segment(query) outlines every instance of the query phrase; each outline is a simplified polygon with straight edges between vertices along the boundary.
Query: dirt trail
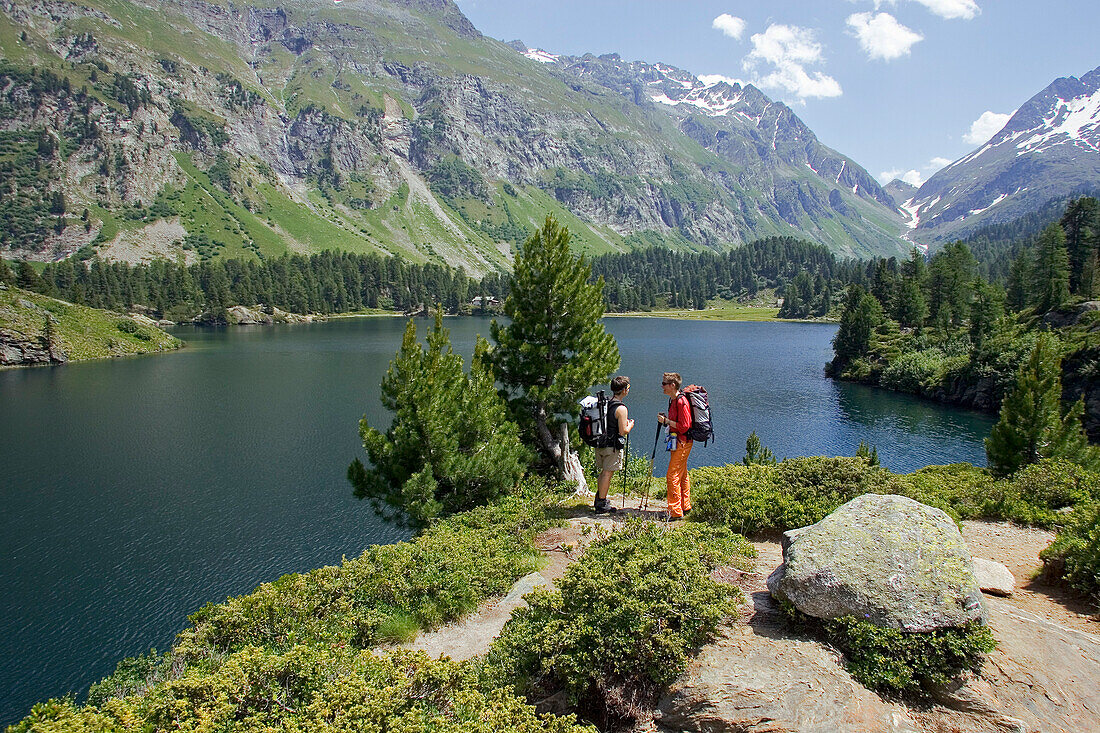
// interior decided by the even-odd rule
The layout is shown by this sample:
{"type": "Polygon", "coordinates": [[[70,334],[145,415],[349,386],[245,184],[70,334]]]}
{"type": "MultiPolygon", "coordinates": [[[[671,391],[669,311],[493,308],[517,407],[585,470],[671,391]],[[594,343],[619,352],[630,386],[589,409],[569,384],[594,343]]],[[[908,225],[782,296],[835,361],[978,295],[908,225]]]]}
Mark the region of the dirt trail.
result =
{"type": "MultiPolygon", "coordinates": [[[[658,518],[664,501],[652,499],[644,512],[640,500],[612,496],[612,504],[624,509],[611,515],[594,515],[588,506],[569,509],[565,527],[551,529],[537,536],[536,545],[546,559],[543,569],[518,580],[506,596],[485,602],[478,610],[460,621],[419,636],[404,647],[427,652],[432,656],[446,655],[453,659],[466,659],[485,652],[498,635],[514,609],[523,605],[522,596],[536,587],[554,584],[597,535],[596,527],[608,529],[630,517],[658,518]]],[[[1065,628],[1100,635],[1100,625],[1082,600],[1063,588],[1044,582],[1039,576],[1042,565],[1038,554],[1055,538],[1052,532],[1001,522],[965,521],[961,530],[973,556],[997,561],[1007,566],[1016,579],[1016,593],[1000,602],[1065,628]]],[[[746,598],[745,615],[750,616],[755,612],[754,605],[767,593],[766,578],[783,560],[778,536],[753,540],[757,552],[756,571],[749,573],[728,569],[721,579],[742,588],[746,598]]]]}

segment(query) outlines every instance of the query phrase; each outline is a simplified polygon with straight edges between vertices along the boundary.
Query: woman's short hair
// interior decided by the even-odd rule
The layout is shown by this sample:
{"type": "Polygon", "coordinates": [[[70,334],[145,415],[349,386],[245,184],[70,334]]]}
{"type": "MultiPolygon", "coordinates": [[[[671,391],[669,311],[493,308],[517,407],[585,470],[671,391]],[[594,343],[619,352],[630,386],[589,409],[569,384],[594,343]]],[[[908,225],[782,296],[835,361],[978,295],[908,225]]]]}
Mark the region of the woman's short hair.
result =
{"type": "Polygon", "coordinates": [[[617,394],[621,393],[629,386],[630,382],[629,378],[626,376],[620,375],[613,378],[610,383],[610,387],[613,393],[617,394]]]}
{"type": "Polygon", "coordinates": [[[679,373],[671,372],[667,372],[663,374],[663,382],[668,382],[673,383],[678,391],[682,383],[682,378],[679,373]]]}

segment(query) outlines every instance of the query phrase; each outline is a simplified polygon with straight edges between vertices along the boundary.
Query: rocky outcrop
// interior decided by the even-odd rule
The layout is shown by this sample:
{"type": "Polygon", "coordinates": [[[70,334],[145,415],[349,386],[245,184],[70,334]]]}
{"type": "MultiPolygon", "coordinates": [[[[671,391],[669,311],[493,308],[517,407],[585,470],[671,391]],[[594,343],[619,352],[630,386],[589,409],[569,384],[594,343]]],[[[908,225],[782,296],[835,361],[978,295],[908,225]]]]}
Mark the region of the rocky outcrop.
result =
{"type": "Polygon", "coordinates": [[[703,649],[660,702],[649,731],[807,733],[962,733],[1100,730],[1100,637],[1058,626],[995,597],[987,600],[988,622],[999,644],[979,674],[933,691],[934,702],[911,706],[882,698],[859,685],[846,673],[839,653],[813,639],[791,630],[784,622],[773,599],[763,590],[752,594],[752,604],[745,623],[727,627],[722,638],[703,649]]]}
{"type": "Polygon", "coordinates": [[[18,366],[40,364],[60,364],[68,361],[68,357],[56,342],[53,342],[45,335],[32,339],[25,338],[20,334],[0,329],[0,366],[18,366]]]}
{"type": "Polygon", "coordinates": [[[981,594],[973,573],[971,556],[956,525],[946,513],[902,496],[866,494],[845,504],[816,524],[784,534],[784,562],[768,579],[768,587],[776,597],[790,602],[800,611],[815,618],[824,619],[852,616],[867,619],[879,626],[911,632],[923,632],[962,626],[983,616],[981,594]]]}

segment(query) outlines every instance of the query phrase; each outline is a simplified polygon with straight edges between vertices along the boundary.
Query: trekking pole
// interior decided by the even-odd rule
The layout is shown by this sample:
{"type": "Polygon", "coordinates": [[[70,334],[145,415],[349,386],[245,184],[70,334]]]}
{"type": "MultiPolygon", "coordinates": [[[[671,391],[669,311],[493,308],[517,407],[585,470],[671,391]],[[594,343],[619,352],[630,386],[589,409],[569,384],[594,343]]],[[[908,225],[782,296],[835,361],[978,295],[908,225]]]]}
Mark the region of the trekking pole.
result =
{"type": "Polygon", "coordinates": [[[624,469],[622,472],[622,490],[623,494],[621,502],[621,510],[625,510],[625,504],[627,485],[627,479],[626,474],[629,469],[630,451],[629,434],[627,434],[624,450],[624,469]]]}
{"type": "Polygon", "coordinates": [[[657,447],[659,441],[661,429],[661,423],[658,421],[653,448],[651,455],[649,477],[645,487],[643,504],[644,504],[642,511],[648,511],[648,507],[651,490],[652,481],[655,465],[655,458],[657,447]]]}

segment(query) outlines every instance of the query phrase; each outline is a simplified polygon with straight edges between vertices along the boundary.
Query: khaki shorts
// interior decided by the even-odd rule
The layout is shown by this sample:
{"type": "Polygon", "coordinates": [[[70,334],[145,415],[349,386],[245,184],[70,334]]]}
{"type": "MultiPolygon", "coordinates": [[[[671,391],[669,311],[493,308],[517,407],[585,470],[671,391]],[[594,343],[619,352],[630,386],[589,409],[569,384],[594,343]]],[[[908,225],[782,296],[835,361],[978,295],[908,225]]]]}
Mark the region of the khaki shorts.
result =
{"type": "Polygon", "coordinates": [[[609,447],[595,449],[597,472],[610,471],[617,471],[622,469],[623,463],[623,450],[609,447]]]}

